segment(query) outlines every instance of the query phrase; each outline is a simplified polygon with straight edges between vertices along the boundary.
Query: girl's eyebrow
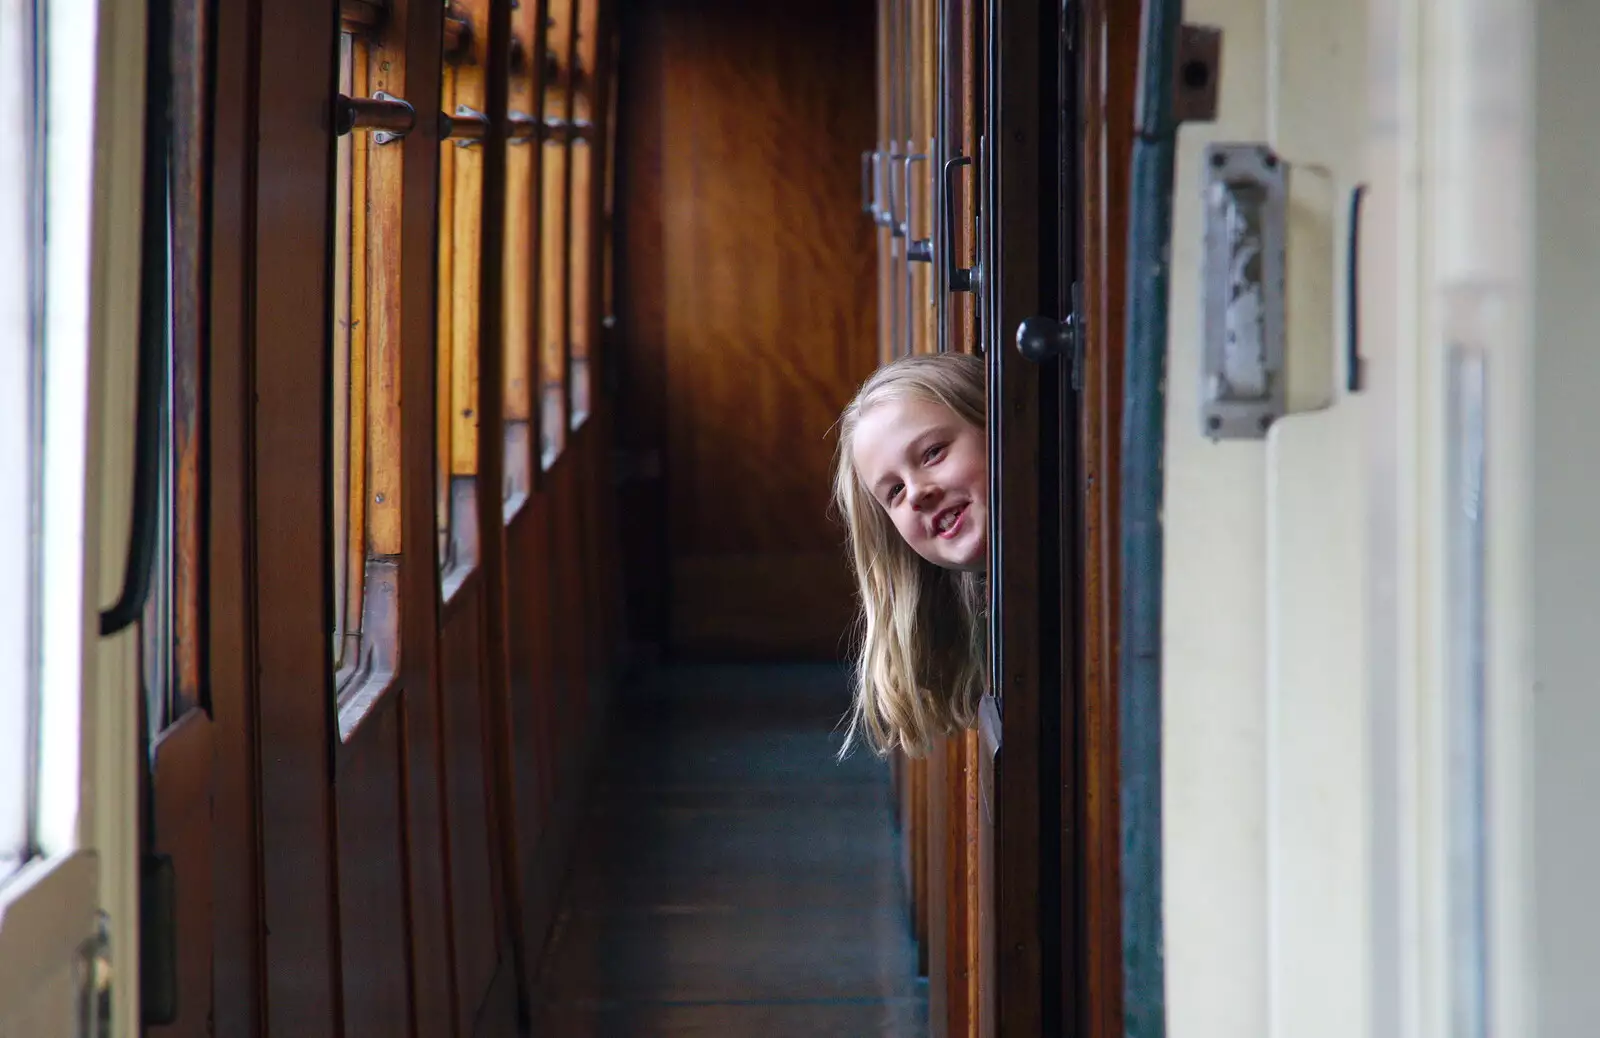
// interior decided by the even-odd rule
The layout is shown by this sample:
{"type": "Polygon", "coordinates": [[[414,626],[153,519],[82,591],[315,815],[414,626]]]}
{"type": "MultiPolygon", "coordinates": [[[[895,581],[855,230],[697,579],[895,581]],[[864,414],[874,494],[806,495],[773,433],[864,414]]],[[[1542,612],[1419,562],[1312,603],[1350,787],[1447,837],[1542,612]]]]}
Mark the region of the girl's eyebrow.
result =
{"type": "Polygon", "coordinates": [[[930,426],[908,443],[907,452],[908,457],[917,455],[924,446],[928,440],[948,436],[950,431],[945,423],[940,423],[930,426]]]}

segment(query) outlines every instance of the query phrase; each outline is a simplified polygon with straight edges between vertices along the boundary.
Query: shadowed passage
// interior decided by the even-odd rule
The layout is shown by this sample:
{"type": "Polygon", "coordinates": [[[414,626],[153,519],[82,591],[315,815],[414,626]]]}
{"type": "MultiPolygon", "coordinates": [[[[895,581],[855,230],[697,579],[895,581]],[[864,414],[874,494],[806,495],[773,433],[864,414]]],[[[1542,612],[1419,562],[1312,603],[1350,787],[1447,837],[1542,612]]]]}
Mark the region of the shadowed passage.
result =
{"type": "Polygon", "coordinates": [[[613,705],[612,733],[584,812],[558,918],[545,954],[534,1006],[534,1033],[590,1038],[710,1035],[797,1038],[827,1036],[911,1038],[927,1034],[926,983],[916,978],[916,955],[900,872],[887,765],[862,751],[838,763],[839,721],[849,704],[845,673],[831,666],[684,666],[661,668],[622,694],[613,705]]]}

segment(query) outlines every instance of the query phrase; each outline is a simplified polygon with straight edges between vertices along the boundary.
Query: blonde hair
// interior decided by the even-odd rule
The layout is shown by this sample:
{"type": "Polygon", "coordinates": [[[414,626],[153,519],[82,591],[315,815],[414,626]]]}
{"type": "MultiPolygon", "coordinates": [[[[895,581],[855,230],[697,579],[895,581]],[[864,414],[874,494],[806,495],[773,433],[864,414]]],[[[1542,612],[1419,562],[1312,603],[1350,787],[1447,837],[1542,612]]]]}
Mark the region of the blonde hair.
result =
{"type": "Polygon", "coordinates": [[[925,560],[907,544],[865,486],[853,460],[854,435],[863,414],[888,399],[912,397],[945,406],[961,420],[981,430],[985,425],[984,365],[978,356],[950,353],[902,357],[884,366],[867,379],[841,416],[833,498],[847,528],[850,558],[861,605],[861,623],[853,653],[853,705],[841,757],[862,737],[880,757],[897,748],[914,757],[926,755],[935,739],[973,726],[987,677],[982,622],[986,594],[983,574],[948,570],[925,560]]]}

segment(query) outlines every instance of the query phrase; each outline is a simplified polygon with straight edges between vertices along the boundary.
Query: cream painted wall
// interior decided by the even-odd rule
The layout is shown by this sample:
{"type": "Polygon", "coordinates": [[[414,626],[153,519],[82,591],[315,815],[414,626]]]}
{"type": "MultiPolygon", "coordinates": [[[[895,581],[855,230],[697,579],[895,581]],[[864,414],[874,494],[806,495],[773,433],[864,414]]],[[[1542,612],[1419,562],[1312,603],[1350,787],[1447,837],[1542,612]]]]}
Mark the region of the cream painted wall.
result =
{"type": "Polygon", "coordinates": [[[1369,816],[1363,562],[1362,406],[1343,392],[1344,263],[1349,193],[1364,174],[1366,28],[1361,9],[1310,0],[1204,0],[1186,5],[1186,21],[1223,28],[1223,81],[1217,122],[1183,128],[1177,177],[1169,377],[1166,511],[1165,718],[1166,915],[1169,1025],[1174,1038],[1367,1034],[1369,816]],[[1291,165],[1288,338],[1291,411],[1263,441],[1210,442],[1199,431],[1201,152],[1210,141],[1267,142],[1291,165]]]}
{"type": "Polygon", "coordinates": [[[1199,400],[1202,151],[1209,141],[1262,141],[1268,131],[1268,21],[1265,0],[1189,0],[1184,19],[1223,30],[1222,76],[1216,122],[1182,127],[1175,181],[1167,400],[1163,654],[1164,882],[1168,1021],[1171,1038],[1234,1038],[1267,1034],[1268,936],[1267,932],[1266,559],[1266,444],[1260,441],[1214,444],[1200,435],[1199,400]]]}
{"type": "Polygon", "coordinates": [[[1600,5],[1569,0],[1538,2],[1535,139],[1536,181],[1532,451],[1532,646],[1533,870],[1522,888],[1537,901],[1536,985],[1540,1038],[1586,1038],[1600,1029],[1600,896],[1596,864],[1600,859],[1600,816],[1595,807],[1600,785],[1600,519],[1600,282],[1600,136],[1593,131],[1596,98],[1600,96],[1600,5]]]}
{"type": "Polygon", "coordinates": [[[1400,1036],[1535,1035],[1528,952],[1528,724],[1531,708],[1528,628],[1530,209],[1532,200],[1530,4],[1527,0],[1373,0],[1370,135],[1373,194],[1369,238],[1364,248],[1364,340],[1370,343],[1367,455],[1370,691],[1373,768],[1372,1034],[1400,1036]],[[1450,423],[1452,351],[1483,363],[1485,393],[1482,495],[1459,494],[1447,478],[1470,454],[1470,438],[1450,423]],[[1451,630],[1452,613],[1473,602],[1465,562],[1452,552],[1452,537],[1473,514],[1482,514],[1485,629],[1480,639],[1451,630]],[[1485,915],[1478,920],[1466,879],[1478,864],[1487,875],[1485,915]],[[1481,718],[1472,708],[1474,669],[1462,649],[1483,649],[1481,718]],[[1485,738],[1482,760],[1472,763],[1470,734],[1475,723],[1485,738]],[[1481,803],[1473,800],[1469,763],[1487,783],[1481,803]]]}

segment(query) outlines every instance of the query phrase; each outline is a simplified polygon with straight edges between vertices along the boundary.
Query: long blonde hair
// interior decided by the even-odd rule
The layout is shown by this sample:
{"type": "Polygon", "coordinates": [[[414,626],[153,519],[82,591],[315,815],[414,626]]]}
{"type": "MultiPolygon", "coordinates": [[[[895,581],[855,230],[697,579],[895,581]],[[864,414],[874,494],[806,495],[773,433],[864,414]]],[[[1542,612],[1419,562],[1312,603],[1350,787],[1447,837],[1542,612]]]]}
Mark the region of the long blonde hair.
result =
{"type": "Polygon", "coordinates": [[[841,415],[833,497],[847,528],[851,562],[861,605],[861,623],[853,653],[854,700],[841,758],[860,737],[881,757],[898,747],[912,757],[926,755],[935,739],[973,726],[987,677],[982,624],[986,594],[983,574],[947,570],[923,559],[904,540],[862,482],[853,457],[854,434],[863,414],[886,399],[913,397],[948,407],[958,418],[981,430],[985,425],[985,392],[982,359],[964,353],[905,356],[886,365],[869,377],[841,415]]]}

